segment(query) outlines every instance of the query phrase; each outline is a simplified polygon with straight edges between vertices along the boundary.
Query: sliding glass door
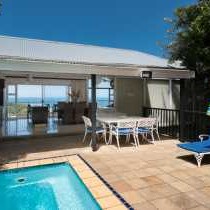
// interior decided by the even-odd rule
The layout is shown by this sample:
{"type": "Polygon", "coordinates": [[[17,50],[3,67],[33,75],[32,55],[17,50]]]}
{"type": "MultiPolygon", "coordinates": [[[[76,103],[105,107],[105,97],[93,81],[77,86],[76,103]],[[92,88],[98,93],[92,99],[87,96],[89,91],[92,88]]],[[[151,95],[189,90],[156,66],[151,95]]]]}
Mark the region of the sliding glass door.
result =
{"type": "Polygon", "coordinates": [[[68,99],[68,88],[69,90],[68,86],[60,86],[44,85],[43,88],[43,103],[46,105],[50,105],[51,108],[54,105],[52,104],[57,104],[58,101],[67,101],[68,99]]]}
{"type": "MultiPolygon", "coordinates": [[[[99,108],[112,107],[114,106],[114,88],[111,84],[113,81],[107,78],[101,78],[101,81],[97,83],[96,91],[96,95],[97,105],[99,108]]],[[[91,86],[91,82],[89,79],[88,86],[88,99],[90,103],[91,101],[91,94],[92,90],[91,86]]]]}
{"type": "Polygon", "coordinates": [[[26,117],[27,115],[27,109],[28,105],[35,106],[43,106],[47,105],[50,109],[51,112],[53,110],[53,106],[59,102],[57,101],[68,101],[68,91],[70,90],[69,86],[65,85],[21,85],[17,84],[19,85],[8,85],[7,88],[7,118],[26,117]]]}
{"type": "Polygon", "coordinates": [[[17,85],[17,104],[21,104],[28,105],[28,104],[33,105],[42,105],[42,89],[42,85],[17,85]]]}

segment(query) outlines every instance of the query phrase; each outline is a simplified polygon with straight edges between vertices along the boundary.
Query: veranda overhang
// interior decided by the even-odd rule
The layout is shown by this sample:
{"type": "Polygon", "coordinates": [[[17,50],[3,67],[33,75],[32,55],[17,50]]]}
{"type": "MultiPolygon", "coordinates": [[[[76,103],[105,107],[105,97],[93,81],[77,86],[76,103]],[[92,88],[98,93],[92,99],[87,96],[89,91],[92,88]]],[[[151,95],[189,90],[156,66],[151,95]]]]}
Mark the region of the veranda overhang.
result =
{"type": "Polygon", "coordinates": [[[43,74],[46,76],[52,74],[57,75],[55,74],[62,75],[81,75],[85,76],[92,75],[110,76],[115,77],[131,77],[129,78],[135,77],[142,78],[142,72],[148,71],[152,72],[152,78],[157,79],[185,79],[194,78],[195,75],[194,72],[186,69],[170,67],[146,66],[131,65],[125,64],[89,63],[69,62],[48,60],[32,59],[23,58],[7,56],[0,56],[0,76],[14,75],[18,76],[19,75],[31,75],[29,74],[36,75],[43,74]]]}

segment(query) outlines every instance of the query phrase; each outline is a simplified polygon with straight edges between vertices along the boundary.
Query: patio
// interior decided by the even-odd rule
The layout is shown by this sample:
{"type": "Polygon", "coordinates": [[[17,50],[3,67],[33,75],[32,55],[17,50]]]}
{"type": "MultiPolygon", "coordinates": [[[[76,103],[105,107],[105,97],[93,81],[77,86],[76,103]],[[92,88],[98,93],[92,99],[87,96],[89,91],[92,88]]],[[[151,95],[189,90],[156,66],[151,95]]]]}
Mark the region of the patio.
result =
{"type": "MultiPolygon", "coordinates": [[[[138,149],[123,143],[120,152],[116,146],[116,142],[112,145],[107,146],[102,141],[99,151],[95,153],[92,152],[88,140],[82,145],[82,136],[68,136],[64,137],[45,138],[41,139],[35,138],[26,140],[6,141],[0,142],[0,160],[2,169],[9,168],[15,168],[33,165],[34,162],[39,165],[61,161],[66,161],[68,155],[75,154],[80,154],[100,175],[136,209],[148,210],[159,209],[175,210],[184,209],[201,210],[210,209],[209,194],[210,196],[210,160],[207,155],[204,159],[202,167],[198,168],[194,158],[186,152],[176,147],[178,141],[174,139],[168,139],[166,138],[162,141],[155,141],[156,145],[142,143],[138,149]]],[[[99,188],[92,178],[85,180],[97,190],[99,188]]],[[[106,195],[102,195],[101,199],[108,202],[110,196],[106,195]]]]}

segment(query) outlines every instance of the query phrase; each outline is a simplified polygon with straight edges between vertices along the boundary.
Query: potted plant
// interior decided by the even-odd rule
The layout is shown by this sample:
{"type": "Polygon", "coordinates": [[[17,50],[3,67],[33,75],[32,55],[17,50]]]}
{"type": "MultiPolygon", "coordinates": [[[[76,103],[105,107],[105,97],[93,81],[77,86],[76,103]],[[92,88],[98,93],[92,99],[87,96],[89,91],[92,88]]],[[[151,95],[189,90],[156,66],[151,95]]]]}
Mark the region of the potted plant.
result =
{"type": "Polygon", "coordinates": [[[78,102],[80,95],[80,90],[77,91],[73,90],[72,89],[71,93],[67,94],[70,96],[71,102],[73,102],[73,104],[76,104],[78,102]]]}

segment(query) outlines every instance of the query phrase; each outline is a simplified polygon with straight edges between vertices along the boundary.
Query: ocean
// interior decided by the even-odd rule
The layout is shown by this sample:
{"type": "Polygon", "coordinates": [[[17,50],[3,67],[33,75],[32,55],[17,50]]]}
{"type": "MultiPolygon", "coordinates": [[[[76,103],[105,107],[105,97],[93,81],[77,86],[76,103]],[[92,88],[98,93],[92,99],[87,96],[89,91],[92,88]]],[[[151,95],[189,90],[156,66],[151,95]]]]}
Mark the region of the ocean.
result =
{"type": "MultiPolygon", "coordinates": [[[[33,97],[19,97],[17,100],[17,104],[22,104],[29,105],[27,104],[34,105],[39,105],[43,104],[45,105],[49,104],[51,108],[53,105],[58,103],[60,101],[67,101],[67,98],[63,97],[46,97],[42,102],[42,99],[41,98],[33,97]]],[[[107,107],[109,104],[109,100],[107,98],[101,97],[97,97],[97,101],[98,107],[107,107]]],[[[15,103],[15,98],[9,98],[8,103],[15,103]]]]}

